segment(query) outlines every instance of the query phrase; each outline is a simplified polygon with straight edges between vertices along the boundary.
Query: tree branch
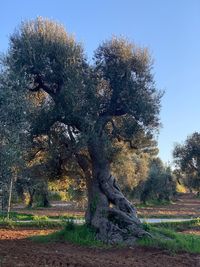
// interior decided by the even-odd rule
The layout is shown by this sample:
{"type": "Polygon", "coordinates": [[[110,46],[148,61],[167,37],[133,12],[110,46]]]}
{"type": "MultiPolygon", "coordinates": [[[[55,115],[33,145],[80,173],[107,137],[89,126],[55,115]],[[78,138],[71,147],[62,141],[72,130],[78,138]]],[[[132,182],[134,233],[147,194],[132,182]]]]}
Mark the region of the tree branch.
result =
{"type": "Polygon", "coordinates": [[[56,94],[56,91],[51,89],[51,88],[46,85],[42,79],[41,75],[37,73],[34,79],[34,84],[37,85],[33,88],[29,89],[30,91],[35,92],[39,91],[41,89],[43,90],[48,94],[54,99],[56,94]]]}

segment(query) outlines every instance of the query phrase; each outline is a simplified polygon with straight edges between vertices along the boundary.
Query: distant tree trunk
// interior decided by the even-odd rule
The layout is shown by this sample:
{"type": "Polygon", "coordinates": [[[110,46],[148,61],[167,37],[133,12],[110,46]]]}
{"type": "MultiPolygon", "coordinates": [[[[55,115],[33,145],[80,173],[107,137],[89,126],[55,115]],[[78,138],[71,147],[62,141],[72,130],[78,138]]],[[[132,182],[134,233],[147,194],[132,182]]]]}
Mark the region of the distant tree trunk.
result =
{"type": "Polygon", "coordinates": [[[42,202],[44,208],[45,206],[45,208],[50,206],[50,204],[48,198],[48,191],[44,190],[46,191],[43,191],[41,195],[42,197],[42,202]]]}
{"type": "Polygon", "coordinates": [[[17,180],[15,185],[16,193],[17,191],[17,196],[21,199],[24,204],[25,200],[24,188],[22,184],[20,184],[20,180],[17,180]]]}
{"type": "Polygon", "coordinates": [[[31,208],[33,205],[34,197],[35,193],[35,189],[31,190],[32,189],[28,189],[29,195],[28,207],[31,208]]]}
{"type": "Polygon", "coordinates": [[[149,192],[147,191],[149,190],[144,189],[141,194],[140,197],[140,201],[145,205],[146,205],[149,192]]]}
{"type": "Polygon", "coordinates": [[[110,171],[110,164],[106,156],[105,150],[103,148],[101,143],[98,143],[95,139],[95,142],[91,144],[89,149],[90,155],[92,162],[92,177],[90,181],[87,185],[88,189],[88,209],[86,215],[86,222],[97,230],[97,237],[104,242],[109,243],[122,243],[133,244],[137,238],[143,235],[148,234],[142,229],[142,225],[140,221],[137,217],[135,208],[132,205],[126,198],[121,191],[110,171]]]}
{"type": "Polygon", "coordinates": [[[9,220],[11,206],[12,196],[13,182],[13,177],[11,177],[9,191],[8,204],[7,213],[7,217],[9,220]]]}

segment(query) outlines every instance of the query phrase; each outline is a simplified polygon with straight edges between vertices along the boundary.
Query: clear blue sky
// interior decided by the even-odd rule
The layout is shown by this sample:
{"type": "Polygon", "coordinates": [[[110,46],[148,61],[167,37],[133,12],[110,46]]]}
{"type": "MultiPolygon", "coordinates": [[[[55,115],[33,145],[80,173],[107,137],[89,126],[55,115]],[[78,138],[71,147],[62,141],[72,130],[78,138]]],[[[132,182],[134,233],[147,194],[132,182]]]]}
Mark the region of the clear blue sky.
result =
{"type": "Polygon", "coordinates": [[[74,34],[78,40],[84,44],[87,53],[91,59],[92,53],[101,41],[109,38],[113,35],[121,35],[126,36],[131,40],[142,46],[148,46],[155,60],[154,68],[155,76],[158,88],[166,90],[162,103],[161,120],[164,127],[160,130],[159,141],[160,156],[165,162],[172,161],[171,153],[175,142],[182,142],[190,134],[195,131],[200,131],[200,17],[200,0],[78,0],[1,0],[0,25],[1,25],[0,38],[0,51],[6,51],[8,44],[8,37],[20,23],[23,19],[31,19],[37,16],[49,17],[58,21],[65,25],[68,31],[74,34]]]}

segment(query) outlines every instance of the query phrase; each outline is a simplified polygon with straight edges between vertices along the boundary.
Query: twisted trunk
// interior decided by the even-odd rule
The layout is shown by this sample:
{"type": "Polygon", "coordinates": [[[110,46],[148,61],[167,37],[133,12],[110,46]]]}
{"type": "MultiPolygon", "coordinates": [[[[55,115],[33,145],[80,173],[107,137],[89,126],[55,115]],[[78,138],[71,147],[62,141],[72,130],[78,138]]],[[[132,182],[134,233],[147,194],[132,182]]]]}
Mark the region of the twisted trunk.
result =
{"type": "Polygon", "coordinates": [[[88,209],[86,213],[86,222],[97,230],[97,237],[104,242],[109,243],[122,243],[133,244],[137,238],[143,235],[148,234],[142,229],[142,225],[140,221],[137,217],[135,208],[132,205],[126,198],[121,191],[115,179],[111,174],[110,169],[110,164],[106,156],[106,152],[103,148],[102,143],[95,142],[90,145],[89,150],[92,163],[92,177],[87,181],[88,197],[88,209]]]}

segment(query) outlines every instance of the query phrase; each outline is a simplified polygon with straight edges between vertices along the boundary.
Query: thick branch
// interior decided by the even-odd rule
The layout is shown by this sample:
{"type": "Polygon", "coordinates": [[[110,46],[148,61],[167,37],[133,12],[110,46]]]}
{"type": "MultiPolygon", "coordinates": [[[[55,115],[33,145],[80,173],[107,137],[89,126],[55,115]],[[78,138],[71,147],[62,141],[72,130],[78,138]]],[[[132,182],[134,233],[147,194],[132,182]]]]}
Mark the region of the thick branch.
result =
{"type": "Polygon", "coordinates": [[[40,74],[36,74],[34,81],[35,86],[36,85],[35,87],[30,89],[30,91],[35,92],[39,91],[41,89],[43,90],[48,94],[54,99],[56,94],[56,90],[52,90],[49,86],[46,85],[42,79],[41,75],[40,74]]]}
{"type": "Polygon", "coordinates": [[[87,156],[79,153],[76,153],[75,155],[78,163],[80,167],[83,171],[85,175],[86,180],[87,179],[91,179],[92,176],[90,164],[89,160],[87,156]]]}
{"type": "Polygon", "coordinates": [[[116,110],[109,109],[101,113],[100,114],[101,117],[108,116],[122,116],[128,113],[123,109],[122,108],[120,109],[114,109],[116,110]]]}

